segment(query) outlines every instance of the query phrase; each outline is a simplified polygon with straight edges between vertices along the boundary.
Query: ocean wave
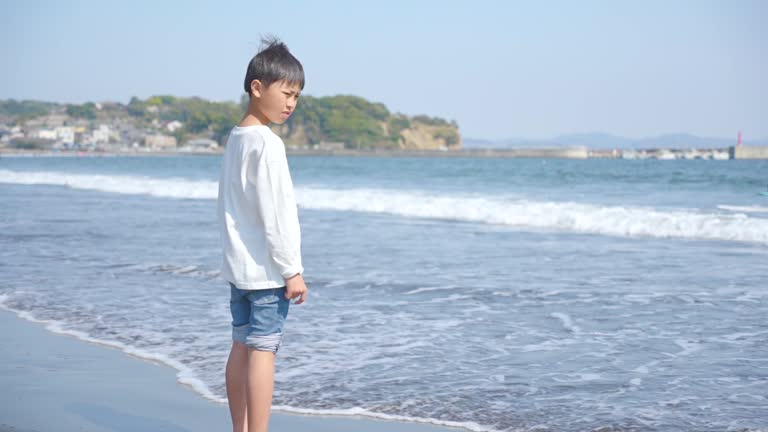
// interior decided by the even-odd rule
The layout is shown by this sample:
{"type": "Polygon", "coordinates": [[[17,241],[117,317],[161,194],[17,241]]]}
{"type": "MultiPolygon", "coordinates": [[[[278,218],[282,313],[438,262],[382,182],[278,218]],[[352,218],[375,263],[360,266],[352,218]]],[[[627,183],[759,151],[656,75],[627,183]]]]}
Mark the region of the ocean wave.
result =
{"type": "Polygon", "coordinates": [[[198,181],[181,178],[158,178],[143,176],[106,175],[92,174],[75,174],[63,172],[47,171],[39,171],[35,172],[0,170],[0,183],[35,185],[39,184],[67,186],[74,189],[89,190],[132,195],[145,195],[166,198],[211,199],[217,198],[218,186],[216,182],[202,180],[198,181]]]}
{"type": "MultiPolygon", "coordinates": [[[[715,213],[691,209],[657,209],[648,207],[608,206],[585,203],[567,202],[537,201],[478,195],[450,195],[442,193],[370,188],[336,189],[313,187],[296,187],[296,193],[299,206],[308,209],[379,213],[405,217],[450,220],[509,226],[524,229],[540,229],[566,232],[635,237],[700,239],[768,243],[768,219],[727,212],[715,213]]],[[[40,184],[65,186],[76,189],[93,190],[113,193],[184,199],[216,199],[218,190],[217,182],[179,178],[162,178],[53,172],[23,172],[0,170],[0,183],[35,185],[40,184]]]]}

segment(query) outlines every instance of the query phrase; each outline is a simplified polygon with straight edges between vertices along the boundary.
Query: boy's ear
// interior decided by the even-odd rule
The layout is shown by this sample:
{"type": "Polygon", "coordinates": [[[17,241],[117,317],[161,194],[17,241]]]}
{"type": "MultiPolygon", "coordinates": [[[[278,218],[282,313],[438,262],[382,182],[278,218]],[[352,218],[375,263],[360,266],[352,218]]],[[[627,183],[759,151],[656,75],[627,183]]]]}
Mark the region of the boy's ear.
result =
{"type": "Polygon", "coordinates": [[[261,93],[263,89],[262,83],[258,80],[257,81],[256,79],[251,81],[251,87],[250,85],[252,95],[255,97],[261,97],[261,93]]]}

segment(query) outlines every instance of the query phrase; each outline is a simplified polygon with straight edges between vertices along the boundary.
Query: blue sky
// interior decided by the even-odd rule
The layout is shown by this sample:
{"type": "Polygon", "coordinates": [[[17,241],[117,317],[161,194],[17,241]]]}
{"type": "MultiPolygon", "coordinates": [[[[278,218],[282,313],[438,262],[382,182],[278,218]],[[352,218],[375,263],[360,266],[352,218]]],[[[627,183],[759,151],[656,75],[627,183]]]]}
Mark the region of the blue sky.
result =
{"type": "Polygon", "coordinates": [[[600,131],[635,138],[682,132],[714,137],[734,137],[740,129],[746,138],[768,138],[768,2],[759,0],[579,1],[280,1],[203,2],[199,1],[3,1],[0,5],[0,98],[33,99],[63,102],[108,101],[127,102],[131,96],[145,97],[156,94],[198,96],[215,100],[239,100],[246,64],[259,47],[260,34],[273,33],[283,39],[305,66],[308,81],[304,93],[316,96],[352,94],[385,104],[391,111],[438,116],[458,121],[464,137],[495,139],[512,137],[549,138],[562,134],[600,131]]]}

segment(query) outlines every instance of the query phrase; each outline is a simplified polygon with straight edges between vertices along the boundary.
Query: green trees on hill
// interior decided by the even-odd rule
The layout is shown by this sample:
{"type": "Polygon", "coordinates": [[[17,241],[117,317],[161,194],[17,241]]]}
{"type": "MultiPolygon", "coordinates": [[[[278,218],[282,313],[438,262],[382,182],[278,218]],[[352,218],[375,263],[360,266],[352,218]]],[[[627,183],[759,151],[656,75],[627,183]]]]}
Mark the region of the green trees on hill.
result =
{"type": "Polygon", "coordinates": [[[127,107],[130,115],[145,121],[156,119],[163,123],[176,120],[182,123],[183,127],[177,134],[177,138],[183,141],[184,135],[209,135],[215,140],[220,142],[225,138],[232,126],[238,123],[242,115],[241,109],[237,104],[230,102],[214,102],[195,97],[191,98],[179,98],[172,96],[165,95],[161,96],[153,96],[143,101],[135,97],[131,99],[127,107]]]}
{"type": "MultiPolygon", "coordinates": [[[[402,114],[392,114],[383,104],[370,102],[358,96],[346,95],[319,97],[305,95],[300,98],[296,111],[282,128],[281,135],[295,144],[310,145],[326,142],[343,142],[348,148],[389,148],[398,146],[401,131],[412,127],[414,122],[432,126],[446,126],[440,129],[449,145],[458,142],[458,131],[456,123],[426,116],[417,116],[412,119],[402,114]]],[[[244,95],[238,104],[230,102],[214,102],[196,98],[178,98],[171,96],[153,96],[143,101],[133,97],[128,105],[128,111],[131,115],[147,120],[156,118],[163,122],[178,120],[185,125],[178,134],[208,134],[222,144],[232,126],[239,122],[248,105],[248,97],[244,95]]],[[[184,136],[177,136],[182,141],[184,136]]]]}
{"type": "MultiPolygon", "coordinates": [[[[277,127],[280,134],[287,143],[298,145],[312,145],[324,142],[343,142],[347,148],[398,148],[406,143],[404,133],[409,132],[408,146],[426,136],[430,141],[440,140],[449,146],[460,143],[457,123],[422,115],[413,117],[391,112],[381,103],[370,102],[358,96],[344,95],[316,97],[306,95],[301,97],[295,112],[285,125],[277,127]]],[[[248,97],[244,95],[239,103],[210,101],[195,97],[184,98],[167,95],[157,95],[142,100],[134,96],[127,105],[108,103],[97,106],[93,103],[61,105],[51,103],[30,101],[0,100],[0,114],[19,119],[46,115],[55,109],[66,112],[70,117],[95,122],[127,121],[144,130],[163,130],[167,133],[173,133],[181,143],[194,136],[207,136],[223,144],[230,129],[240,121],[248,105],[248,97]],[[179,121],[183,126],[170,132],[164,128],[171,121],[179,121]]]]}
{"type": "Polygon", "coordinates": [[[322,141],[343,142],[352,147],[390,146],[397,143],[397,136],[390,135],[384,126],[389,122],[391,115],[383,104],[369,102],[362,98],[355,96],[337,96],[317,98],[310,96],[303,96],[300,100],[296,111],[290,121],[289,129],[302,128],[309,144],[315,144],[322,141]]]}
{"type": "Polygon", "coordinates": [[[20,101],[13,99],[9,99],[5,100],[0,100],[0,115],[23,119],[47,115],[56,104],[47,102],[34,101],[26,100],[20,101]]]}
{"type": "Polygon", "coordinates": [[[300,100],[296,111],[287,125],[289,139],[300,132],[308,144],[316,144],[324,141],[345,143],[347,148],[396,148],[400,146],[402,138],[401,133],[418,125],[427,127],[433,139],[444,140],[446,146],[458,145],[461,141],[456,122],[423,115],[412,117],[397,113],[391,113],[383,104],[370,102],[360,97],[347,95],[318,98],[304,95],[300,100]]]}
{"type": "Polygon", "coordinates": [[[82,118],[92,120],[96,118],[96,107],[94,103],[89,102],[81,105],[67,105],[66,111],[69,116],[77,118],[82,118]]]}

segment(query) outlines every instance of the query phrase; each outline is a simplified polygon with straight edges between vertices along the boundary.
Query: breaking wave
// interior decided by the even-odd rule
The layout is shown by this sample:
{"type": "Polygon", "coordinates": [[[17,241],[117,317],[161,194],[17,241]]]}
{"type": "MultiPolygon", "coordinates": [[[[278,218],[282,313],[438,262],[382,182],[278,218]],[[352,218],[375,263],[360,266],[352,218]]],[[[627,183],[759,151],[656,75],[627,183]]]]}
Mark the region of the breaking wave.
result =
{"type": "MultiPolygon", "coordinates": [[[[523,200],[487,195],[453,195],[405,190],[361,188],[355,189],[335,189],[316,187],[296,187],[298,206],[309,209],[362,212],[387,214],[413,218],[426,218],[503,225],[521,228],[553,230],[568,232],[636,237],[704,239],[768,243],[768,219],[751,217],[741,213],[723,212],[719,213],[688,209],[671,210],[646,207],[608,206],[584,203],[523,200]]],[[[32,185],[40,184],[66,186],[74,189],[91,190],[113,193],[183,199],[216,199],[218,186],[216,181],[178,178],[158,178],[138,176],[118,176],[53,172],[23,172],[0,170],[0,183],[32,185]]]]}

